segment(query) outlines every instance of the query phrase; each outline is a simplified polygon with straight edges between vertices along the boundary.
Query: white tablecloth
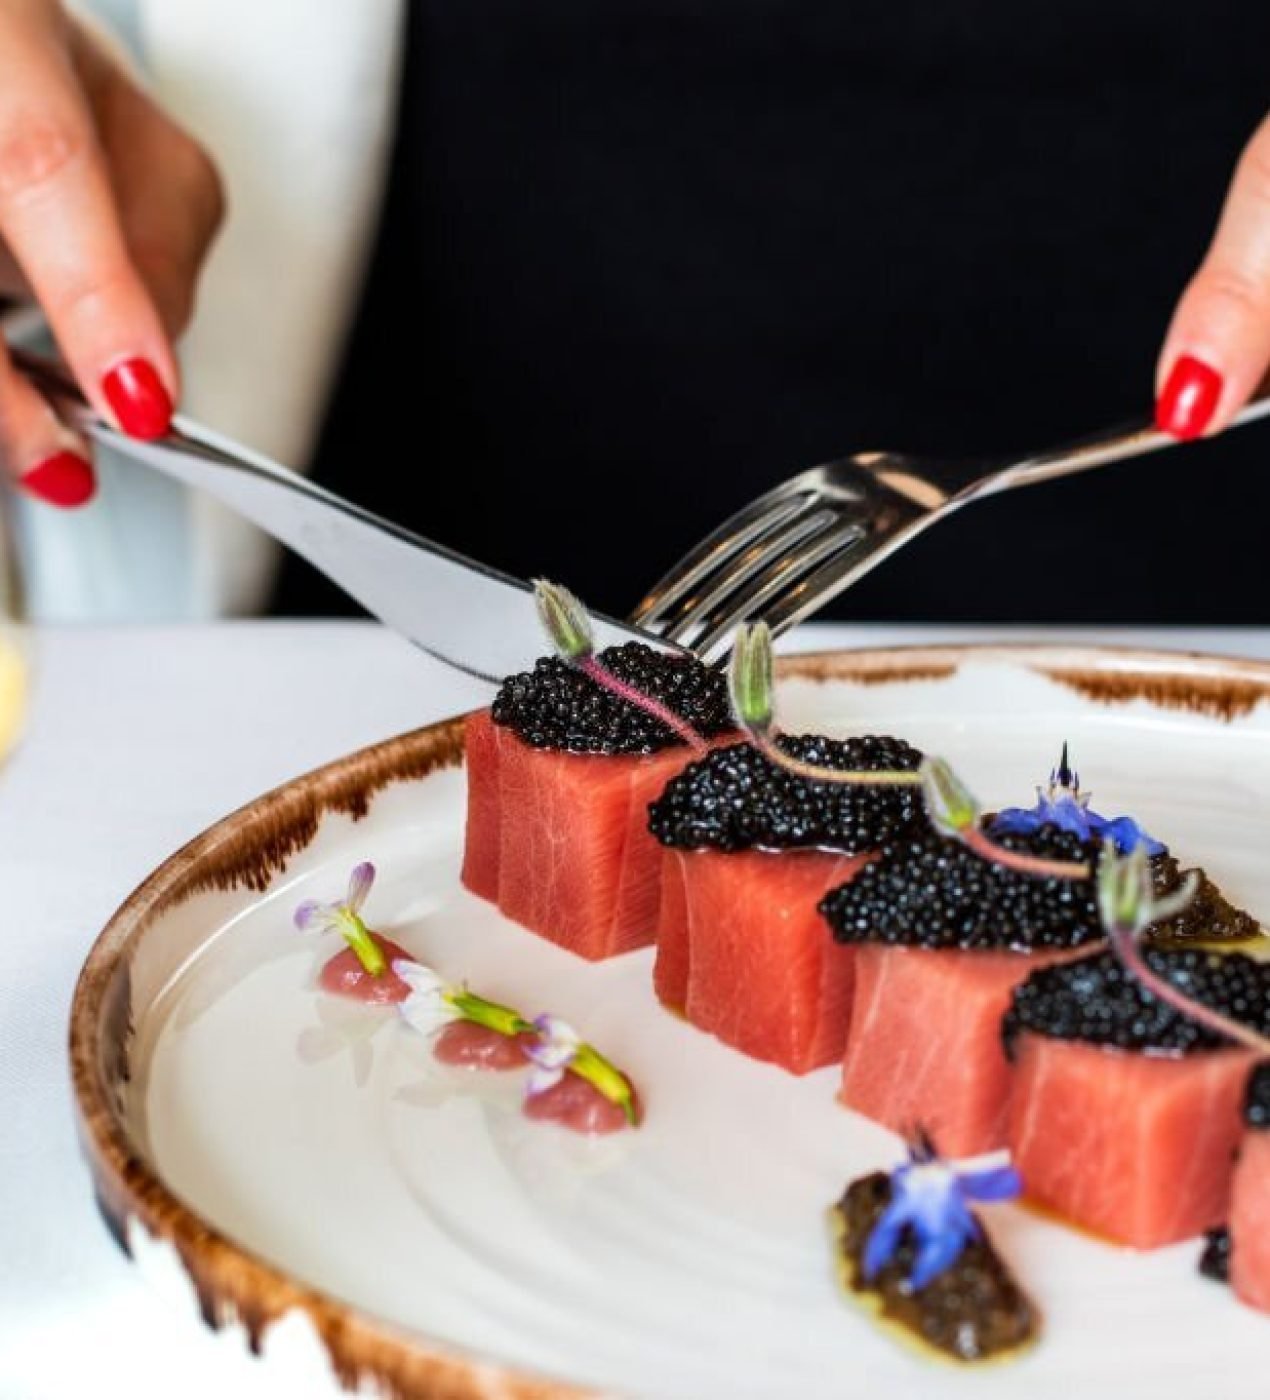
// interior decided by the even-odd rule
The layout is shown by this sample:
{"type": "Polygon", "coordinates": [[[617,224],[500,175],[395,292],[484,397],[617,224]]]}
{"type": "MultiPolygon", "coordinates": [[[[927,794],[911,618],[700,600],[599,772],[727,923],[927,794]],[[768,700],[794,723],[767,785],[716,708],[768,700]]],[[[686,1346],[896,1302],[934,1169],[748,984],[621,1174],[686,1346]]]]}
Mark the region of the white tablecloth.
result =
{"type": "MultiPolygon", "coordinates": [[[[49,631],[38,639],[38,689],[30,732],[0,782],[0,1400],[71,1400],[79,1394],[145,1400],[266,1397],[264,1375],[230,1336],[219,1339],[153,1296],[138,1280],[99,1222],[74,1137],[64,1045],[69,1005],[78,968],[98,930],[127,893],[176,846],[261,791],[352,749],[486,701],[487,692],[370,624],[237,623],[201,627],[49,631]]],[[[856,627],[806,630],[803,645],[962,640],[991,636],[1110,640],[1270,657],[1270,630],[1086,631],[856,627]]]]}

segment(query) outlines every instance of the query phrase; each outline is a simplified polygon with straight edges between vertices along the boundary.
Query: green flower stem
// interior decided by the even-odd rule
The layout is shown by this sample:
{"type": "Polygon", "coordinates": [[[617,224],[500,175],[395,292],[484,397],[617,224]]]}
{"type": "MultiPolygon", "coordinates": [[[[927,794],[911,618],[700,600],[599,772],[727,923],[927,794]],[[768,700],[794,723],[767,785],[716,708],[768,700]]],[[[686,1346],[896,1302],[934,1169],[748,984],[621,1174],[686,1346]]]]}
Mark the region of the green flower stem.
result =
{"type": "Polygon", "coordinates": [[[636,1113],[633,1091],[629,1080],[608,1060],[590,1045],[583,1042],[578,1048],[569,1070],[590,1083],[604,1098],[621,1107],[628,1121],[632,1126],[636,1126],[636,1113]]]}
{"type": "Polygon", "coordinates": [[[1093,873],[1087,863],[1048,859],[1014,851],[998,844],[979,826],[972,826],[958,830],[958,838],[973,851],[984,859],[1008,868],[1043,878],[1055,878],[1067,880],[1087,880],[1093,873]]]}
{"type": "Polygon", "coordinates": [[[511,1037],[534,1030],[532,1023],[528,1021],[516,1010],[485,999],[462,987],[445,993],[445,999],[462,1018],[506,1036],[511,1037]]]}
{"type": "Polygon", "coordinates": [[[378,978],[384,975],[387,969],[387,961],[381,948],[359,915],[346,909],[340,914],[339,931],[358,959],[362,967],[370,976],[378,978]]]}
{"type": "Polygon", "coordinates": [[[658,720],[674,732],[684,743],[701,753],[708,749],[704,738],[676,713],[664,704],[616,676],[592,654],[567,659],[598,685],[658,720]]]}

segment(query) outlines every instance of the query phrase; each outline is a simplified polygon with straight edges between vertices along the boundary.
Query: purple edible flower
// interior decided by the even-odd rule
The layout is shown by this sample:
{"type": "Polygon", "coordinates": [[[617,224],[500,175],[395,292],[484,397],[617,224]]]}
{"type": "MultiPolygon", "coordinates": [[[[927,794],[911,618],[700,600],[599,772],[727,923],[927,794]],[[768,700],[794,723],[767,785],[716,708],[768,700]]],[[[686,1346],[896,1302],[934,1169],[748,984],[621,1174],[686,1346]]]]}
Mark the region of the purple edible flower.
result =
{"type": "Polygon", "coordinates": [[[561,1018],[545,1013],[534,1018],[532,1025],[537,1038],[523,1043],[524,1053],[533,1065],[526,1087],[526,1094],[531,1097],[544,1092],[561,1082],[567,1070],[574,1064],[583,1043],[574,1028],[561,1018]]]}
{"type": "Polygon", "coordinates": [[[1031,808],[1005,808],[993,818],[991,831],[994,836],[1005,834],[1030,834],[1044,825],[1052,825],[1075,835],[1083,841],[1093,839],[1113,841],[1118,852],[1125,854],[1140,846],[1145,847],[1148,857],[1164,853],[1166,846],[1153,838],[1130,816],[1107,818],[1089,808],[1091,794],[1080,791],[1079,775],[1069,767],[1068,746],[1064,743],[1059,765],[1051,774],[1047,788],[1037,787],[1037,804],[1031,808]]]}
{"type": "Polygon", "coordinates": [[[382,976],[387,968],[386,960],[360,913],[375,879],[376,872],[373,864],[367,861],[355,866],[351,872],[344,901],[324,902],[308,898],[294,912],[294,925],[303,932],[339,933],[354,952],[367,973],[373,976],[382,976]]]}
{"type": "Polygon", "coordinates": [[[958,1161],[940,1159],[928,1137],[921,1133],[909,1146],[909,1160],[891,1172],[891,1199],[867,1239],[862,1258],[863,1279],[870,1283],[894,1257],[907,1230],[912,1232],[917,1252],[907,1286],[916,1292],[955,1264],[967,1244],[979,1235],[979,1227],[969,1208],[969,1202],[1003,1202],[1019,1196],[1022,1183],[1005,1150],[958,1161]]]}
{"type": "Polygon", "coordinates": [[[305,900],[295,909],[294,920],[296,927],[302,931],[343,931],[346,920],[358,916],[375,879],[375,868],[371,862],[360,862],[351,872],[344,901],[324,902],[312,899],[305,900]]]}

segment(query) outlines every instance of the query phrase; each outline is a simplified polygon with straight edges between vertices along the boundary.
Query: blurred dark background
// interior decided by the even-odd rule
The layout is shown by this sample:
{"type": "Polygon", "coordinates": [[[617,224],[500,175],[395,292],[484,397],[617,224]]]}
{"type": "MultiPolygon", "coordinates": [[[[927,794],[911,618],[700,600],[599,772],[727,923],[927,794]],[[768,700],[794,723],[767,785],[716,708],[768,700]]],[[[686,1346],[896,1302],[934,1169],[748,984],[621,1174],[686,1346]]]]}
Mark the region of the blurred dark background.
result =
{"type": "MultiPolygon", "coordinates": [[[[1049,445],[1149,410],[1154,359],[1173,303],[1207,244],[1236,155],[1266,109],[1270,6],[1211,0],[1204,7],[1083,0],[1045,6],[784,0],[414,0],[397,150],[376,254],[316,463],[320,481],[442,542],[521,575],[544,574],[566,582],[595,606],[622,613],[681,551],[742,501],[796,469],[850,451],[881,446],[955,456],[1049,445]]],[[[1267,622],[1265,519],[1270,500],[1270,426],[978,505],[902,552],[839,602],[836,616],[880,619],[1267,622]]],[[[294,559],[286,562],[274,608],[285,613],[349,612],[343,596],[294,559]]]]}

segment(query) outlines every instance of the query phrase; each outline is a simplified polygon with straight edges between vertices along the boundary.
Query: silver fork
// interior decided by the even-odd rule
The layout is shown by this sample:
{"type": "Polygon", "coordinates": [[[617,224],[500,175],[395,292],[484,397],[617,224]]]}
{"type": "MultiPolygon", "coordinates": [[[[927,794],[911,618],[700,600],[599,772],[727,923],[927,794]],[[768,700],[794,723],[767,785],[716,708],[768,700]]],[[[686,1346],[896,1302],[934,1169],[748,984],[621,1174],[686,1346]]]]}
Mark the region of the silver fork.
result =
{"type": "MultiPolygon", "coordinates": [[[[739,622],[765,620],[777,635],[806,618],[920,533],[971,501],[1017,487],[1031,485],[1176,445],[1176,440],[1146,423],[1107,431],[1068,446],[1020,458],[1003,457],[958,461],[916,458],[893,452],[862,453],[806,470],[751,501],[685,555],[649,592],[632,615],[633,623],[714,661],[725,652],[739,622]]],[[[1270,380],[1233,421],[1240,425],[1270,414],[1270,380]]]]}

